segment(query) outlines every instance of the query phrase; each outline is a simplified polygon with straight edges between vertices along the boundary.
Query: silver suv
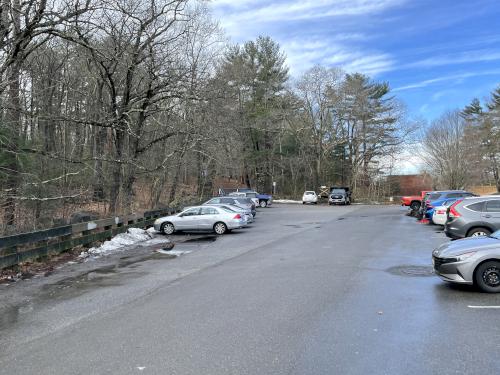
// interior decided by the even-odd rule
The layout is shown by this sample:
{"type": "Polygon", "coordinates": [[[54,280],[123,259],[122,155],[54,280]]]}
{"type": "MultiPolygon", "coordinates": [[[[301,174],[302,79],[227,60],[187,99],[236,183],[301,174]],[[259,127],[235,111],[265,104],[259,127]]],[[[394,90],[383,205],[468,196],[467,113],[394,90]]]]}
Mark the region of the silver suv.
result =
{"type": "Polygon", "coordinates": [[[448,208],[448,218],[445,227],[445,232],[448,237],[455,239],[474,236],[488,235],[500,229],[500,195],[494,195],[490,196],[476,197],[467,198],[457,201],[448,208]]]}

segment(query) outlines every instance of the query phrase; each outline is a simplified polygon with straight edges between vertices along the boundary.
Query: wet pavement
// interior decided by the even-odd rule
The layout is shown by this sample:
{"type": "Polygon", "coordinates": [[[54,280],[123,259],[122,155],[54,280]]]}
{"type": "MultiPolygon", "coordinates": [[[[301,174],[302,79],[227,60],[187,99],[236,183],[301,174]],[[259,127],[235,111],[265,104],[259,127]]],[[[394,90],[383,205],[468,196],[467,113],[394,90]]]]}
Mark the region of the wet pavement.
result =
{"type": "Polygon", "coordinates": [[[361,206],[341,207],[276,205],[260,211],[253,226],[221,237],[210,235],[172,236],[174,246],[159,243],[131,248],[121,253],[80,264],[69,264],[49,275],[0,287],[0,374],[293,374],[455,374],[500,373],[500,309],[477,309],[486,306],[500,306],[500,296],[481,293],[474,288],[446,284],[432,274],[431,249],[447,240],[437,227],[418,224],[395,206],[361,206]]]}

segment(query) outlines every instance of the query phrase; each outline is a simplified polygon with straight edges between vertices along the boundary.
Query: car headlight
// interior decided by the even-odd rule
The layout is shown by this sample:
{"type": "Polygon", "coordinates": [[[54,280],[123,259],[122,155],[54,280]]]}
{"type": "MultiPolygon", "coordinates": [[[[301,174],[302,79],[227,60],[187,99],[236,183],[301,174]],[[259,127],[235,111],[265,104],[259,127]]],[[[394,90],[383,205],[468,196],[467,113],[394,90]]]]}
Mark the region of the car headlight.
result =
{"type": "Polygon", "coordinates": [[[455,258],[459,261],[464,261],[476,254],[476,251],[472,251],[472,252],[465,253],[458,256],[455,258]]]}
{"type": "Polygon", "coordinates": [[[156,219],[154,222],[154,225],[158,225],[160,223],[160,219],[156,219]]]}

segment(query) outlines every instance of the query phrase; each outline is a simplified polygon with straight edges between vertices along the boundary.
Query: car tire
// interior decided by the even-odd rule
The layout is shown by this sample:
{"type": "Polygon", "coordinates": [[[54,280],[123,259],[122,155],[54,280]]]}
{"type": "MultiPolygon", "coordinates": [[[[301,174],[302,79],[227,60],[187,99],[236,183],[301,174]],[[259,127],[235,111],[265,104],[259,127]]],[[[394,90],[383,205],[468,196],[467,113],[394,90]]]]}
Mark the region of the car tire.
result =
{"type": "Polygon", "coordinates": [[[305,205],[305,202],[302,202],[303,205],[305,205]]]}
{"type": "Polygon", "coordinates": [[[489,293],[496,293],[500,292],[500,262],[496,261],[488,261],[479,265],[476,269],[474,273],[474,281],[477,286],[483,291],[489,293]]]}
{"type": "Polygon", "coordinates": [[[228,231],[228,230],[227,226],[223,223],[222,222],[218,222],[216,223],[215,223],[213,228],[214,232],[218,235],[222,235],[228,231]]]}
{"type": "Polygon", "coordinates": [[[491,233],[492,232],[488,229],[483,227],[478,227],[471,230],[467,233],[467,237],[472,237],[486,235],[490,235],[491,233]]]}
{"type": "Polygon", "coordinates": [[[167,223],[163,223],[161,227],[161,232],[166,235],[170,235],[174,233],[175,232],[175,228],[173,224],[169,222],[165,222],[167,223]]]}
{"type": "Polygon", "coordinates": [[[262,200],[259,202],[259,206],[262,208],[268,207],[267,206],[267,202],[266,200],[262,200]]]}
{"type": "Polygon", "coordinates": [[[415,202],[411,202],[410,207],[411,210],[416,211],[420,209],[421,203],[417,201],[413,201],[415,202]]]}

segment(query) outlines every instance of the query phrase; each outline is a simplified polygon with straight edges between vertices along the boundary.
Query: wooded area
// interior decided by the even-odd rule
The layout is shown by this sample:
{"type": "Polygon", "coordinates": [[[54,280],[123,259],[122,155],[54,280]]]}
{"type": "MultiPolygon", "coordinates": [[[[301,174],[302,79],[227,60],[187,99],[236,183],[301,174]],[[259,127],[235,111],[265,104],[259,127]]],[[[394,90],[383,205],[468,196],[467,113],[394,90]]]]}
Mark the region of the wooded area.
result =
{"type": "Polygon", "coordinates": [[[453,189],[462,189],[475,185],[492,185],[496,187],[496,191],[500,193],[500,87],[491,93],[490,97],[483,104],[476,98],[462,110],[451,111],[444,114],[427,127],[422,141],[423,149],[423,158],[435,180],[436,188],[453,189]]]}
{"type": "MultiPolygon", "coordinates": [[[[213,194],[215,179],[232,179],[263,192],[271,192],[274,181],[281,196],[298,196],[306,189],[318,189],[320,185],[339,184],[350,186],[358,195],[383,194],[380,189],[382,178],[391,173],[396,156],[416,126],[407,119],[404,106],[391,94],[389,85],[358,73],[347,74],[340,69],[315,66],[297,79],[290,78],[281,46],[267,36],[239,45],[230,45],[204,2],[175,0],[2,0],[0,10],[0,173],[1,233],[13,233],[66,223],[71,213],[81,210],[96,211],[102,215],[121,214],[171,205],[213,194]]],[[[492,118],[490,109],[489,114],[471,112],[465,121],[485,134],[492,118]]],[[[490,162],[497,163],[495,155],[490,162]]]]}

